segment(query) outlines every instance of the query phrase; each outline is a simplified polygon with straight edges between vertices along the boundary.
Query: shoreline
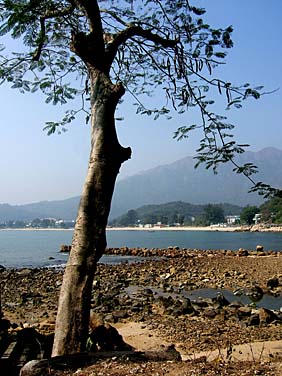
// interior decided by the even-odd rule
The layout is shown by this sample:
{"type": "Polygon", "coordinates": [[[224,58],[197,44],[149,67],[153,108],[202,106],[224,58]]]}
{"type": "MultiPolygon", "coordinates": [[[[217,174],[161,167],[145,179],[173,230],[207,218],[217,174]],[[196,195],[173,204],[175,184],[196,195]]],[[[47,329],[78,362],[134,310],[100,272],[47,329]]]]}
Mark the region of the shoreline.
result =
{"type": "Polygon", "coordinates": [[[214,225],[210,226],[189,226],[167,227],[147,227],[149,228],[141,227],[107,227],[107,231],[145,231],[149,232],[162,231],[198,231],[221,232],[282,232],[282,225],[280,226],[266,227],[262,225],[244,226],[217,226],[214,225]]]}
{"type": "Polygon", "coordinates": [[[73,228],[1,228],[0,231],[72,231],[75,229],[73,228]]]}
{"type": "Polygon", "coordinates": [[[240,227],[225,227],[203,226],[179,226],[177,227],[147,227],[149,228],[143,227],[107,227],[108,232],[109,231],[145,231],[149,232],[162,231],[224,231],[228,232],[243,231],[240,227]]]}
{"type": "MultiPolygon", "coordinates": [[[[165,227],[156,226],[152,227],[107,227],[106,230],[109,231],[145,231],[149,232],[164,231],[197,231],[220,232],[282,232],[282,225],[271,226],[259,225],[255,225],[249,226],[245,225],[241,226],[222,226],[213,225],[209,226],[187,226],[165,227]]],[[[74,231],[74,228],[0,228],[0,231],[74,231]]]]}

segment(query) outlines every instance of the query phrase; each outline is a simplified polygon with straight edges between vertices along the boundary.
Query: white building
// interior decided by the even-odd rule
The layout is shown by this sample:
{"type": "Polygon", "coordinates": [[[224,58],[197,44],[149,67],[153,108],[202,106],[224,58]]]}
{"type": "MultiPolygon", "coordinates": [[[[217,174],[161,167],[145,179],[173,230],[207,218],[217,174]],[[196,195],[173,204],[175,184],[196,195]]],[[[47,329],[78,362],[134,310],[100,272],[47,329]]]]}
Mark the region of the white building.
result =
{"type": "Polygon", "coordinates": [[[231,216],[226,216],[225,218],[228,225],[234,225],[240,223],[240,216],[238,215],[229,215],[231,216]]]}

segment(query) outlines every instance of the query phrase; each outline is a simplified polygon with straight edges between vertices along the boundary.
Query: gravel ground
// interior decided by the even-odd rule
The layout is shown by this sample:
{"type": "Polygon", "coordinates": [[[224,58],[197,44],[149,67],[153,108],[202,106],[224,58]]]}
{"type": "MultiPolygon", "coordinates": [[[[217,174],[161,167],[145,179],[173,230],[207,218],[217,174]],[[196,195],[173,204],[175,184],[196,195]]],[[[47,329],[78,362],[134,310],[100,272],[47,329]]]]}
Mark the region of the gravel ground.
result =
{"type": "MultiPolygon", "coordinates": [[[[189,313],[177,310],[177,299],[185,291],[190,291],[201,288],[223,288],[232,291],[240,289],[246,293],[257,285],[264,293],[275,295],[279,300],[282,287],[282,255],[274,252],[254,252],[245,256],[243,252],[209,251],[168,249],[157,254],[161,259],[153,260],[150,255],[155,256],[157,250],[143,252],[148,256],[147,261],[137,264],[105,265],[100,263],[95,278],[93,288],[93,312],[102,316],[108,323],[141,322],[148,329],[151,336],[158,335],[167,342],[172,343],[182,352],[190,354],[218,349],[258,340],[265,341],[282,339],[282,326],[279,313],[275,320],[263,322],[260,315],[260,320],[255,326],[238,319],[231,308],[205,307],[189,313]],[[171,295],[173,309],[165,304],[171,295]],[[275,286],[270,282],[275,280],[275,286]]],[[[53,333],[58,295],[60,289],[63,271],[47,269],[22,269],[20,270],[6,270],[1,272],[2,309],[5,317],[13,323],[24,326],[32,326],[44,334],[53,333]]],[[[56,375],[105,376],[141,374],[146,375],[185,375],[189,376],[212,375],[238,375],[238,366],[242,375],[282,375],[279,359],[274,358],[264,363],[259,361],[234,363],[218,359],[212,362],[207,362],[203,359],[186,362],[134,362],[127,359],[111,359],[99,361],[87,368],[50,373],[56,375]]],[[[242,312],[248,308],[242,308],[242,312]]]]}

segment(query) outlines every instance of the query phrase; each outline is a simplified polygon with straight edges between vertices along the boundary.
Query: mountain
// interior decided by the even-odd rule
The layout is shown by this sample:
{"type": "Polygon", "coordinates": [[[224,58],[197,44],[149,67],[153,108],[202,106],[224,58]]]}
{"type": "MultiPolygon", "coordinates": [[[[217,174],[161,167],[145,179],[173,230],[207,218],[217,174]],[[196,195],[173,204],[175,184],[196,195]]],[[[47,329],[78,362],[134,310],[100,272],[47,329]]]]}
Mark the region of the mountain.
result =
{"type": "MultiPolygon", "coordinates": [[[[194,204],[217,203],[225,202],[240,206],[253,205],[258,205],[263,202],[263,198],[255,193],[248,193],[251,183],[243,176],[233,172],[233,168],[231,164],[225,164],[219,167],[217,175],[201,166],[195,169],[195,159],[192,157],[187,157],[173,163],[155,168],[127,178],[118,182],[116,188],[113,199],[111,214],[112,218],[121,215],[130,209],[134,209],[147,204],[159,204],[174,201],[180,201],[189,202],[194,204]]],[[[282,151],[271,147],[255,152],[246,152],[238,157],[238,163],[243,164],[248,162],[252,162],[259,167],[259,173],[254,176],[255,180],[270,184],[276,187],[282,187],[282,151]]]]}
{"type": "Polygon", "coordinates": [[[71,220],[76,218],[80,197],[73,197],[68,199],[55,201],[45,201],[23,205],[24,209],[28,211],[29,213],[33,214],[33,219],[35,213],[38,212],[44,213],[44,217],[50,217],[60,219],[71,220]]]}
{"type": "Polygon", "coordinates": [[[77,211],[80,197],[74,197],[69,199],[54,201],[45,201],[23,205],[17,205],[13,206],[8,204],[0,204],[0,221],[18,220],[22,220],[27,221],[37,218],[55,218],[60,219],[71,220],[76,218],[77,211]]]}
{"type": "MultiPolygon", "coordinates": [[[[260,205],[264,200],[255,193],[248,193],[251,185],[246,178],[233,172],[233,165],[226,164],[219,167],[219,171],[217,175],[201,166],[197,169],[193,168],[196,160],[192,157],[187,157],[172,163],[154,168],[121,180],[117,182],[112,204],[111,219],[119,216],[131,209],[135,209],[144,205],[159,204],[176,201],[188,202],[194,204],[219,203],[225,202],[242,207],[248,205],[260,205]]],[[[11,220],[28,220],[36,218],[52,217],[69,220],[75,219],[79,202],[79,197],[73,197],[65,200],[55,201],[46,201],[24,205],[13,206],[6,204],[0,205],[0,221],[11,220]]],[[[244,152],[237,161],[241,164],[251,162],[258,166],[260,172],[254,176],[256,181],[262,181],[275,187],[282,187],[282,151],[274,148],[270,147],[257,152],[244,152]]]]}
{"type": "Polygon", "coordinates": [[[16,205],[18,206],[14,206],[7,204],[0,204],[0,221],[20,220],[24,220],[24,221],[33,219],[36,217],[42,217],[42,213],[37,212],[31,213],[22,206],[16,205]]]}

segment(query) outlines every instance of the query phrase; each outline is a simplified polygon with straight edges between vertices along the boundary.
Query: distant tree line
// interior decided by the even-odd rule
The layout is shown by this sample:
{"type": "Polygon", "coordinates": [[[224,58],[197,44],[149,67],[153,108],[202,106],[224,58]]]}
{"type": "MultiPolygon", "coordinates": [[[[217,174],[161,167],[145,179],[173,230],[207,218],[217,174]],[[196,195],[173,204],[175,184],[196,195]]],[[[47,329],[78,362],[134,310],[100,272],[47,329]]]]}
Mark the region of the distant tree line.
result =
{"type": "Polygon", "coordinates": [[[275,197],[263,203],[260,207],[254,206],[248,206],[244,208],[240,216],[242,223],[250,224],[254,223],[253,219],[256,214],[259,214],[259,222],[263,223],[276,224],[282,224],[282,198],[275,197]]]}
{"type": "Polygon", "coordinates": [[[136,209],[129,210],[124,214],[117,218],[109,222],[109,225],[118,227],[135,226],[149,224],[155,225],[159,223],[170,226],[181,225],[209,226],[208,225],[226,223],[226,216],[233,215],[240,215],[240,224],[245,224],[249,225],[254,224],[254,219],[256,214],[260,214],[260,222],[272,223],[277,224],[282,223],[282,198],[274,198],[267,201],[260,206],[251,206],[241,207],[229,204],[218,204],[196,205],[179,201],[156,205],[146,205],[136,209]]]}
{"type": "Polygon", "coordinates": [[[260,212],[262,221],[271,223],[280,224],[282,223],[282,198],[276,197],[264,203],[260,208],[260,212]]]}
{"type": "Polygon", "coordinates": [[[58,228],[62,229],[69,228],[73,228],[74,226],[74,221],[58,220],[51,218],[47,218],[39,219],[41,218],[36,218],[30,221],[18,220],[14,220],[4,221],[0,222],[0,228],[4,229],[7,228],[39,228],[58,228]]]}
{"type": "MultiPolygon", "coordinates": [[[[150,224],[155,225],[159,223],[170,226],[181,225],[207,226],[213,224],[225,223],[227,215],[240,215],[240,224],[254,224],[254,218],[256,214],[260,214],[260,222],[278,224],[282,224],[282,198],[277,197],[267,201],[260,206],[251,206],[241,207],[225,203],[219,204],[195,205],[179,201],[156,205],[146,205],[136,209],[129,210],[124,214],[108,223],[111,226],[123,227],[150,224]]],[[[0,222],[0,229],[11,228],[57,228],[62,229],[74,227],[74,221],[62,220],[58,220],[54,218],[36,218],[30,221],[24,220],[9,220],[0,222]]]]}
{"type": "Polygon", "coordinates": [[[238,206],[227,204],[221,204],[195,205],[188,203],[178,201],[164,204],[154,205],[146,205],[134,210],[132,209],[121,216],[109,222],[110,226],[119,226],[123,227],[128,226],[133,226],[145,224],[150,224],[154,225],[158,223],[171,226],[178,225],[206,225],[219,223],[223,223],[225,220],[225,215],[229,215],[233,214],[238,215],[242,210],[242,208],[238,206]]]}

